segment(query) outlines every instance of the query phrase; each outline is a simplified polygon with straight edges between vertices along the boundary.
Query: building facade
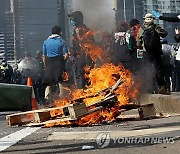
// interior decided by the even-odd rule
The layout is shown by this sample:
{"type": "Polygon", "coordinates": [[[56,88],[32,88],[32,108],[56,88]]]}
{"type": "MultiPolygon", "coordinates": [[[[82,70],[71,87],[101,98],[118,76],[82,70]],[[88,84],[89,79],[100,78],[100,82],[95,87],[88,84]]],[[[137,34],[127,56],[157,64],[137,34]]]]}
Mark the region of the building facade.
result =
{"type": "Polygon", "coordinates": [[[142,16],[143,12],[142,0],[117,0],[115,1],[116,9],[116,20],[117,22],[121,20],[126,21],[129,23],[130,20],[134,18],[138,19],[140,22],[141,24],[143,20],[142,16]]]}
{"type": "Polygon", "coordinates": [[[0,53],[5,53],[6,59],[10,61],[23,58],[26,51],[31,52],[33,56],[37,50],[42,50],[42,46],[43,42],[51,33],[51,28],[55,25],[59,25],[62,29],[62,36],[65,40],[67,36],[67,19],[66,0],[0,0],[1,5],[0,6],[0,53]]]}
{"type": "Polygon", "coordinates": [[[7,60],[13,60],[15,59],[15,55],[14,48],[15,50],[14,35],[14,28],[13,17],[13,13],[11,9],[10,2],[11,1],[4,0],[0,0],[0,33],[0,54],[2,54],[4,55],[0,57],[0,60],[4,59],[7,60]]]}
{"type": "Polygon", "coordinates": [[[15,22],[17,26],[16,29],[16,45],[19,52],[17,52],[17,57],[23,57],[23,55],[24,51],[28,51],[32,53],[33,54],[38,50],[42,50],[42,46],[43,42],[51,33],[51,28],[55,25],[59,25],[62,29],[62,37],[65,38],[66,36],[66,21],[65,0],[17,0],[15,6],[15,8],[17,8],[15,12],[15,22]]]}

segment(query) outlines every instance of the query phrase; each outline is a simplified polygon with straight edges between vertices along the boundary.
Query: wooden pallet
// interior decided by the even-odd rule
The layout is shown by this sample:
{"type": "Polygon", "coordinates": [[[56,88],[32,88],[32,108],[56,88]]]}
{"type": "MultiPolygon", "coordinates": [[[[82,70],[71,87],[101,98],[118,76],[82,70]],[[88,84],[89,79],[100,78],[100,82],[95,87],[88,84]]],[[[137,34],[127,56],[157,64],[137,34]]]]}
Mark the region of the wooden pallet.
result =
{"type": "Polygon", "coordinates": [[[56,119],[52,120],[48,120],[40,123],[29,123],[24,126],[27,126],[31,127],[40,126],[53,126],[57,124],[57,125],[61,125],[69,123],[70,124],[72,124],[77,120],[85,116],[95,112],[103,109],[105,107],[101,106],[98,106],[100,107],[97,107],[93,109],[89,110],[85,113],[80,115],[75,118],[68,116],[60,117],[56,119]]]}
{"type": "MultiPolygon", "coordinates": [[[[57,117],[56,116],[51,114],[54,113],[62,113],[61,116],[61,117],[69,117],[72,119],[74,119],[83,115],[87,113],[88,111],[84,103],[76,103],[74,104],[70,104],[62,107],[58,107],[45,109],[36,110],[24,112],[8,115],[6,117],[7,124],[10,126],[17,125],[21,125],[31,123],[40,123],[50,120],[57,117]]],[[[57,116],[60,116],[60,115],[57,114],[57,116]]]]}
{"type": "Polygon", "coordinates": [[[154,104],[150,103],[152,104],[138,105],[140,106],[136,105],[138,106],[132,104],[127,105],[127,108],[125,105],[123,110],[122,108],[120,112],[122,113],[117,117],[116,118],[116,119],[123,120],[140,120],[145,119],[152,118],[156,117],[156,113],[155,109],[154,104]]]}
{"type": "Polygon", "coordinates": [[[118,79],[116,83],[113,86],[99,92],[93,95],[89,95],[89,96],[72,101],[72,104],[71,104],[61,107],[38,110],[36,110],[25,112],[14,114],[6,116],[7,123],[9,126],[16,125],[21,125],[25,124],[34,125],[41,125],[49,123],[51,123],[59,121],[66,121],[68,120],[73,121],[78,119],[82,117],[97,111],[100,110],[101,110],[107,107],[113,106],[117,101],[117,97],[114,93],[114,92],[117,88],[120,85],[124,82],[122,79],[118,79]],[[83,101],[83,99],[87,98],[88,97],[93,97],[102,93],[104,93],[105,91],[105,95],[104,98],[96,102],[92,103],[92,105],[87,107],[83,101]],[[59,119],[54,119],[58,117],[57,116],[61,118],[59,119]],[[91,109],[92,107],[93,105],[93,109],[91,109]],[[53,114],[53,115],[51,114],[52,112],[53,114]]]}
{"type": "Polygon", "coordinates": [[[62,118],[52,120],[48,120],[43,122],[37,123],[29,123],[23,126],[33,127],[42,126],[55,126],[53,125],[59,124],[59,126],[61,122],[62,126],[64,122],[64,124],[67,123],[65,124],[70,123],[71,124],[77,120],[75,117],[74,119],[70,117],[60,117],[62,118]]]}
{"type": "Polygon", "coordinates": [[[49,112],[53,111],[58,110],[58,111],[63,109],[62,108],[58,108],[59,107],[55,108],[51,108],[47,109],[36,110],[24,112],[17,113],[15,114],[7,115],[6,118],[7,124],[10,126],[15,125],[19,125],[28,123],[33,122],[42,122],[48,120],[50,117],[51,119],[51,113],[49,112]]]}

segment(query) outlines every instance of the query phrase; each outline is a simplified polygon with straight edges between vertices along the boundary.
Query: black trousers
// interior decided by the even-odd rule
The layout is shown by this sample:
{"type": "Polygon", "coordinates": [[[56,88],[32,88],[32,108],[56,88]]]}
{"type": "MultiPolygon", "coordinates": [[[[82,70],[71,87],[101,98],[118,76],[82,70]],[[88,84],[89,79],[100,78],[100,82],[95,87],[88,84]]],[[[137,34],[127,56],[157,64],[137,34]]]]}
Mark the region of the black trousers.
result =
{"type": "Polygon", "coordinates": [[[155,72],[156,80],[158,88],[163,87],[161,86],[165,86],[165,82],[163,72],[163,68],[162,66],[163,62],[162,64],[162,59],[160,54],[156,54],[152,55],[154,54],[145,53],[143,59],[143,64],[148,62],[148,61],[153,64],[155,68],[155,72]]]}
{"type": "Polygon", "coordinates": [[[44,85],[49,86],[56,84],[60,81],[62,80],[62,74],[65,66],[65,62],[63,56],[57,56],[59,57],[47,58],[46,59],[46,65],[44,74],[43,83],[44,85]]]}
{"type": "Polygon", "coordinates": [[[178,92],[176,91],[180,91],[180,61],[176,60],[175,61],[173,73],[172,80],[172,90],[178,92]]]}

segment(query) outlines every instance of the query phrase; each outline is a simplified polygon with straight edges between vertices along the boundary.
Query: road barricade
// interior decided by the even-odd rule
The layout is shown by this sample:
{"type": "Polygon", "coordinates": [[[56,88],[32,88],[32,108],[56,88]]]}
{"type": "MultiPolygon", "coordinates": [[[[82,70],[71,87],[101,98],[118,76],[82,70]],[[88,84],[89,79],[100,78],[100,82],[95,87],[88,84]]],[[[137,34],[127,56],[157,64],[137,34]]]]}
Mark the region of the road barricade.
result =
{"type": "Polygon", "coordinates": [[[25,85],[9,84],[0,83],[0,111],[27,111],[32,109],[31,103],[32,99],[32,87],[26,86],[25,85]]]}

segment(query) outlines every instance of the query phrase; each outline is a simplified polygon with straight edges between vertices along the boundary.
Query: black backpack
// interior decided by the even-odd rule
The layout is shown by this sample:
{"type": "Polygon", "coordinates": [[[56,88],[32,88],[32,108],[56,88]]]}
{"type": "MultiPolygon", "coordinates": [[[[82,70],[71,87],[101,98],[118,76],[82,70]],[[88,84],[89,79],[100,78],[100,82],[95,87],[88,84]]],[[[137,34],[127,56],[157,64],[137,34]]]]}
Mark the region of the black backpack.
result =
{"type": "Polygon", "coordinates": [[[143,31],[144,29],[143,36],[144,46],[147,52],[151,53],[155,52],[159,49],[161,49],[161,46],[160,37],[157,31],[155,30],[156,26],[155,23],[151,28],[147,28],[144,26],[142,26],[143,31]]]}

